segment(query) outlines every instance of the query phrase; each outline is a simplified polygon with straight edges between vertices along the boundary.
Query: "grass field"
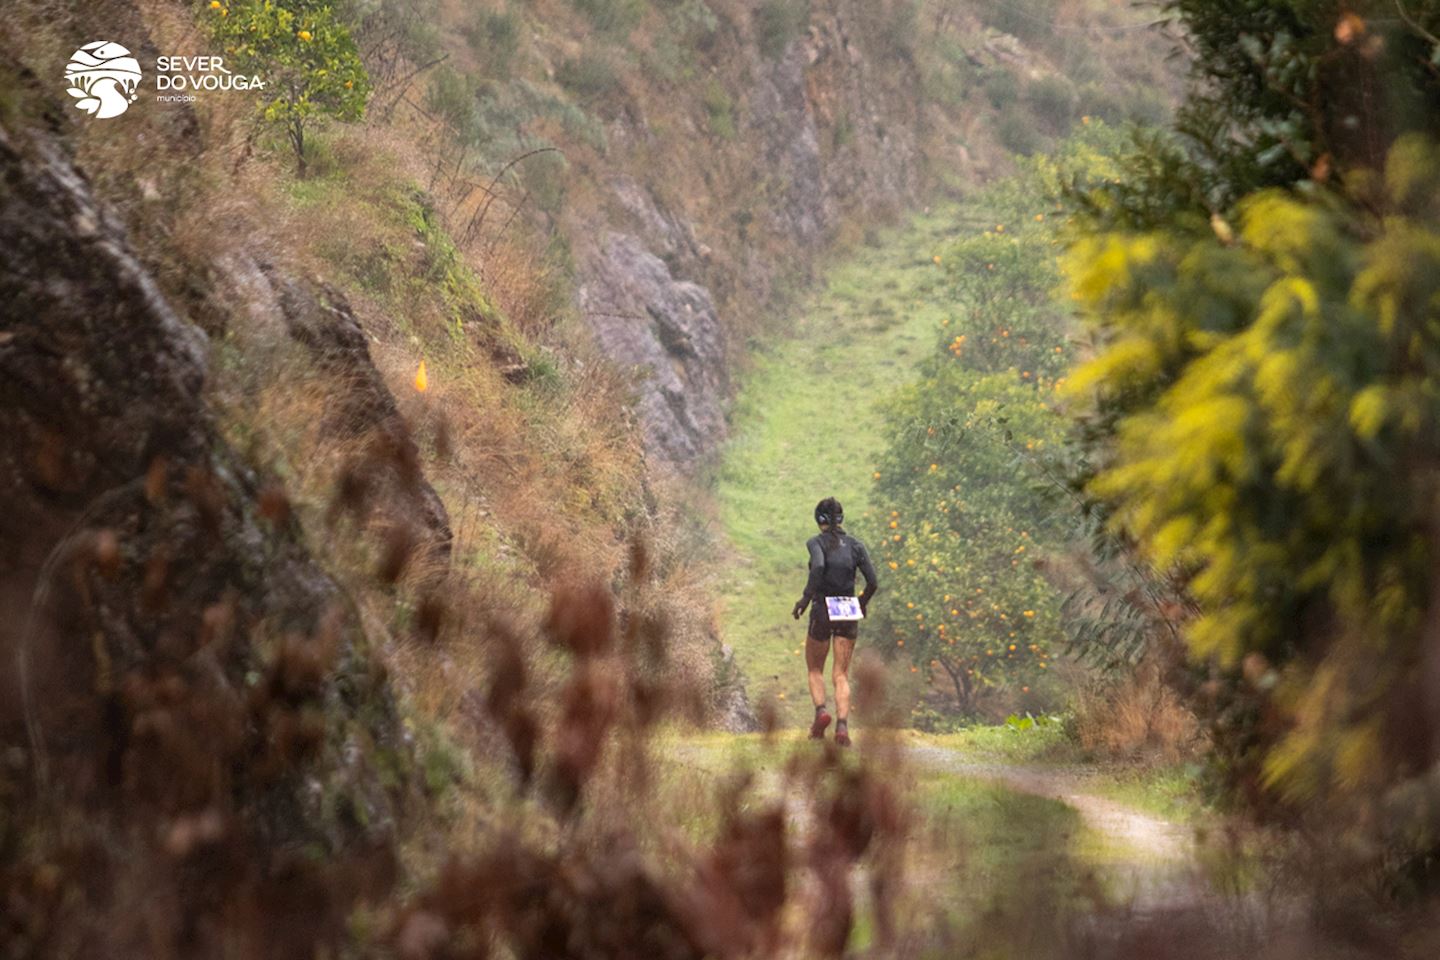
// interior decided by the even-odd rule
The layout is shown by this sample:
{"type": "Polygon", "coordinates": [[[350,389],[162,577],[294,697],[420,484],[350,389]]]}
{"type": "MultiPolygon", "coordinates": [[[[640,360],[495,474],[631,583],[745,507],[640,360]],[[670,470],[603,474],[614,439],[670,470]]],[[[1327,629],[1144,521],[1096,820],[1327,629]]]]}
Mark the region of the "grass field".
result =
{"type": "MultiPolygon", "coordinates": [[[[912,376],[917,362],[933,350],[945,309],[943,299],[925,295],[940,273],[932,259],[935,247],[956,232],[958,209],[947,208],[917,217],[904,227],[885,232],[832,270],[823,286],[796,315],[791,335],[762,350],[741,389],[733,419],[732,436],[718,474],[717,492],[724,529],[735,550],[736,579],[721,617],[724,641],[734,648],[753,701],[771,701],[789,723],[808,718],[810,710],[805,683],[802,624],[791,619],[790,610],[803,589],[806,573],[805,541],[816,532],[811,512],[816,501],[833,494],[845,506],[848,532],[873,545],[878,525],[867,517],[873,470],[886,441],[878,406],[912,376]]],[[[867,644],[862,625],[861,649],[867,644]]]]}

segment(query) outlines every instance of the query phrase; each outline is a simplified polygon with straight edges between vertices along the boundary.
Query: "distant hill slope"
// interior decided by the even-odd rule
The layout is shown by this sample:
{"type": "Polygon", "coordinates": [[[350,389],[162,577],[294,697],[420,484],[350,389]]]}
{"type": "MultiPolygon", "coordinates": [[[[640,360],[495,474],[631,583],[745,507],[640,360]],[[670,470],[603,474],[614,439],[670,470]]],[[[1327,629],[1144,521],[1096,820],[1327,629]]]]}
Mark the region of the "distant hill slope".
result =
{"type": "Polygon", "coordinates": [[[413,87],[462,154],[443,182],[464,184],[466,169],[481,177],[536,149],[560,148],[520,160],[501,177],[500,208],[519,202],[522,215],[563,240],[573,270],[580,314],[603,352],[624,367],[642,370],[640,414],[651,455],[690,472],[707,460],[725,436],[724,413],[750,337],[771,331],[833,245],[853,245],[869,225],[888,222],[937,190],[962,190],[1006,168],[1012,155],[1042,149],[1086,113],[1113,120],[1158,118],[1177,83],[1165,39],[1142,28],[1148,16],[1130,3],[1020,0],[1013,4],[893,0],[533,0],[441,6],[446,60],[413,87]]]}

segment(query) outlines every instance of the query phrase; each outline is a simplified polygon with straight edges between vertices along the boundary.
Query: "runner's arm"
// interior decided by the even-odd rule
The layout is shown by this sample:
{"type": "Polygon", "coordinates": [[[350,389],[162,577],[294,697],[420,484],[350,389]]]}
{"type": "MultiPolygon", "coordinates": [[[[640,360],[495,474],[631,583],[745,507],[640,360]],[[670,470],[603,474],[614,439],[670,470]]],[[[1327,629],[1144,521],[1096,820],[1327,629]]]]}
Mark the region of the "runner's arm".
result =
{"type": "Polygon", "coordinates": [[[803,598],[808,601],[820,593],[825,567],[825,559],[824,552],[817,540],[811,540],[807,545],[809,552],[809,569],[807,583],[804,591],[803,598]]]}
{"type": "Polygon", "coordinates": [[[859,548],[859,569],[866,582],[865,590],[859,598],[863,614],[866,610],[870,600],[878,590],[879,584],[878,577],[866,547],[862,544],[858,544],[859,548]]]}
{"type": "Polygon", "coordinates": [[[799,618],[814,597],[819,593],[823,576],[825,565],[824,553],[818,543],[813,540],[807,544],[809,555],[809,569],[807,583],[802,596],[793,609],[792,614],[795,619],[799,618]]]}

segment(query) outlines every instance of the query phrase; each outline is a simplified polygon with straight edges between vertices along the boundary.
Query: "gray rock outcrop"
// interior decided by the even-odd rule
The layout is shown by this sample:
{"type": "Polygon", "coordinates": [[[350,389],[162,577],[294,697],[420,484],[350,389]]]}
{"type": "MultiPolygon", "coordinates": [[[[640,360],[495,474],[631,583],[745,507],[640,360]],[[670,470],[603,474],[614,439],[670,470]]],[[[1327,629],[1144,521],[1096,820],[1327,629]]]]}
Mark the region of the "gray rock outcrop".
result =
{"type": "Polygon", "coordinates": [[[711,294],[701,285],[677,279],[663,260],[648,251],[634,235],[609,232],[588,263],[579,293],[579,307],[608,356],[621,368],[637,372],[638,408],[651,452],[667,462],[687,467],[696,465],[724,439],[726,433],[725,404],[730,391],[724,333],[711,294]]]}
{"type": "MultiPolygon", "coordinates": [[[[689,472],[705,461],[724,440],[730,381],[727,365],[741,352],[733,331],[755,327],[728,314],[740,310],[769,310],[783,303],[787,291],[813,278],[818,257],[835,241],[840,225],[873,222],[892,216],[916,201],[924,174],[920,132],[925,128],[919,72],[886,25],[894,11],[867,0],[832,4],[772,58],[751,45],[734,53],[744,69],[729,81],[738,128],[729,143],[718,146],[697,122],[693,151],[669,159],[701,173],[688,181],[692,196],[624,176],[611,177],[609,211],[580,239],[580,307],[601,348],[620,368],[639,370],[638,407],[653,456],[689,472]]],[[[631,148],[651,141],[642,120],[615,123],[616,142],[631,148]]]]}
{"type": "Polygon", "coordinates": [[[827,240],[834,217],[833,202],[825,187],[825,175],[815,114],[807,92],[806,75],[812,52],[808,42],[791,42],[781,59],[763,72],[752,94],[751,115],[764,150],[764,168],[777,184],[775,198],[766,212],[774,230],[802,250],[815,249],[827,240]]]}
{"type": "Polygon", "coordinates": [[[123,230],[49,131],[0,125],[0,420],[0,663],[0,749],[7,816],[0,839],[10,854],[36,858],[27,866],[6,860],[6,880],[48,869],[52,893],[10,886],[0,953],[36,934],[57,937],[42,953],[93,957],[228,956],[242,943],[259,955],[304,957],[333,951],[357,898],[387,886],[394,875],[393,852],[408,756],[387,680],[369,661],[347,597],[308,552],[280,493],[267,492],[222,437],[206,407],[208,338],[175,312],[132,250],[123,230]]]}

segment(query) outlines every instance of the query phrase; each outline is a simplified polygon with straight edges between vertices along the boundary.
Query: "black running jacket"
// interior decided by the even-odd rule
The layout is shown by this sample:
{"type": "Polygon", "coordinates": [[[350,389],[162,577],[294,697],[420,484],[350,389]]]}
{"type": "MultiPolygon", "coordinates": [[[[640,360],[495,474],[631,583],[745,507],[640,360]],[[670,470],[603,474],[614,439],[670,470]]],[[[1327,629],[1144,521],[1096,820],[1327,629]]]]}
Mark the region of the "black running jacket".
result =
{"type": "Polygon", "coordinates": [[[865,591],[858,597],[863,608],[878,590],[878,578],[865,545],[859,540],[841,531],[832,530],[816,535],[807,542],[809,557],[809,574],[803,597],[808,602],[818,598],[855,595],[857,569],[864,576],[866,583],[865,591]]]}

